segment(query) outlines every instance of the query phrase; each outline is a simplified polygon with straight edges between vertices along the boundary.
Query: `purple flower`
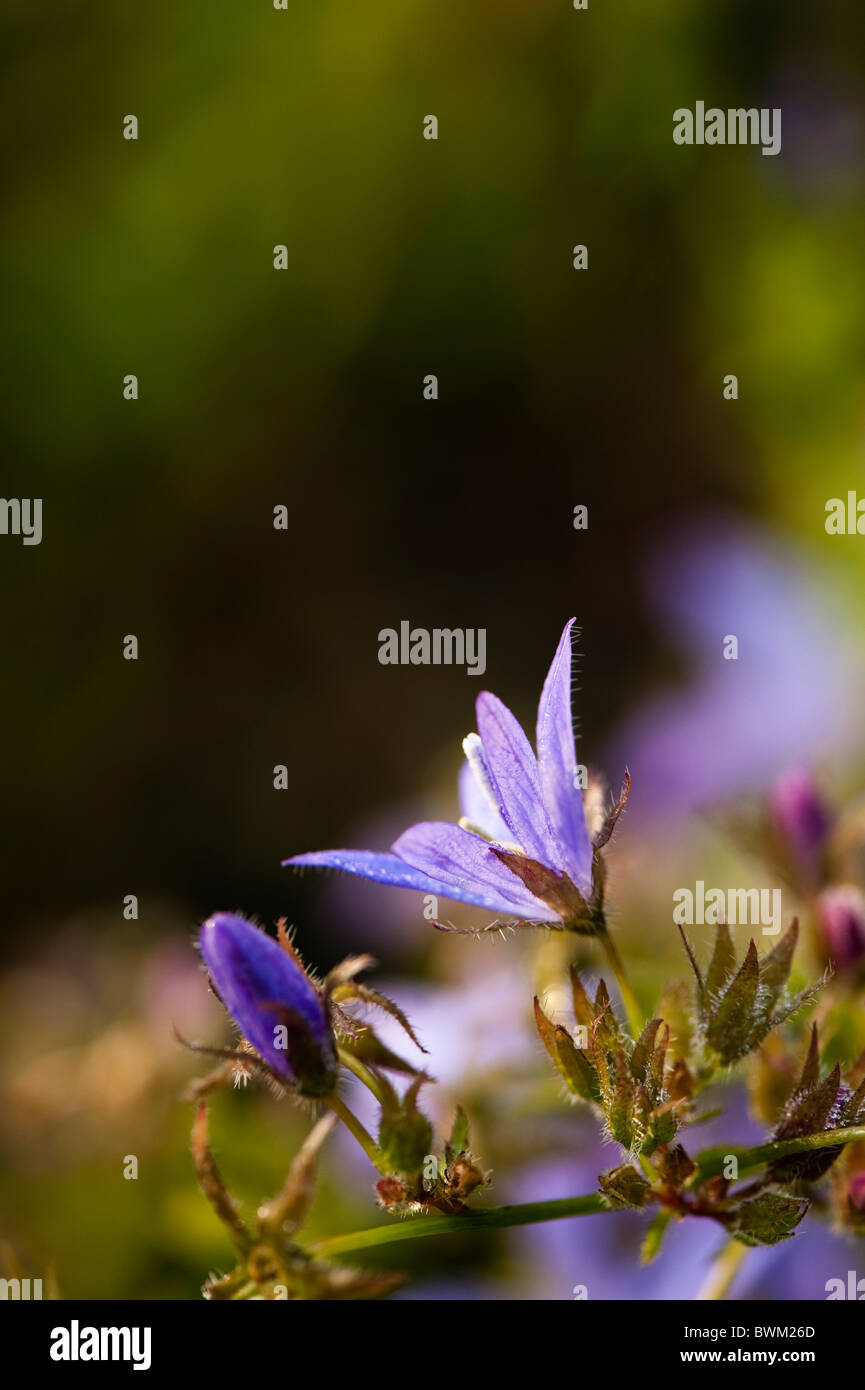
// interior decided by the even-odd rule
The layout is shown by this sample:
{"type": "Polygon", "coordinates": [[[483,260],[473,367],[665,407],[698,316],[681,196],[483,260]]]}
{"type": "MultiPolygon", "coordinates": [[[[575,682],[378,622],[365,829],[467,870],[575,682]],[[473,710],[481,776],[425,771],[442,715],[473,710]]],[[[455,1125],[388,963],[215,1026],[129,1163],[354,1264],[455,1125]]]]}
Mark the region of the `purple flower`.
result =
{"type": "MultiPolygon", "coordinates": [[[[423,822],[410,827],[394,842],[391,853],[351,850],[320,851],[291,857],[284,864],[337,868],[369,879],[477,905],[507,918],[590,931],[594,847],[587,828],[580,789],[571,710],[571,620],[566,624],[541,694],[537,723],[537,758],[517,719],[495,695],[483,691],[476,700],[477,730],[463,742],[467,760],[458,782],[463,813],[460,823],[423,822]]],[[[608,838],[612,828],[609,821],[602,838],[608,838]]]]}
{"type": "Polygon", "coordinates": [[[857,1172],[850,1180],[848,1191],[848,1200],[857,1213],[865,1215],[865,1172],[857,1172]]]}
{"type": "Polygon", "coordinates": [[[625,748],[636,789],[629,811],[645,828],[669,836],[669,822],[715,803],[760,790],[790,766],[791,750],[812,763],[834,755],[849,760],[862,746],[862,723],[857,702],[863,675],[863,649],[856,629],[846,623],[838,595],[828,589],[807,555],[748,525],[698,522],[664,537],[647,570],[645,587],[669,639],[674,640],[694,670],[687,686],[643,701],[612,738],[609,759],[617,761],[625,748]],[[726,634],[738,637],[738,660],[724,660],[721,646],[726,634]]]}
{"type": "Polygon", "coordinates": [[[223,912],[210,917],[201,927],[198,943],[216,992],[243,1034],[266,1064],[304,1095],[321,1098],[332,1093],[336,1078],[336,1059],[334,1042],[325,1001],[291,952],[248,921],[223,912]]]}
{"type": "Polygon", "coordinates": [[[820,896],[817,909],[819,922],[829,955],[840,969],[852,969],[865,959],[865,896],[855,885],[841,885],[825,890],[820,896]]]}
{"type": "Polygon", "coordinates": [[[797,863],[803,862],[811,868],[831,825],[830,818],[812,778],[807,770],[799,768],[784,773],[775,783],[770,793],[769,802],[773,820],[778,831],[797,863]]]}

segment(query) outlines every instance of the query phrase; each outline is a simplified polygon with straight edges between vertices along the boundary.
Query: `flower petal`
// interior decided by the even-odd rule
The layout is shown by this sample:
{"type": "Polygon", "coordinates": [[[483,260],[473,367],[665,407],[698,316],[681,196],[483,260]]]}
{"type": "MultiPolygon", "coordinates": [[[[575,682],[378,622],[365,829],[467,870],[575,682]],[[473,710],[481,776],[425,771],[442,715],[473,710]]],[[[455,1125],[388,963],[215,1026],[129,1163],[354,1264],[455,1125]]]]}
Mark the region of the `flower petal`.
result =
{"type": "MultiPolygon", "coordinates": [[[[412,866],[409,860],[392,853],[340,849],[302,854],[283,861],[283,866],[301,866],[328,867],[355,874],[372,881],[415,890],[483,907],[495,913],[525,916],[520,903],[529,903],[534,913],[542,906],[522,889],[521,885],[509,871],[503,869],[500,878],[507,879],[507,887],[513,884],[517,901],[487,889],[470,874],[463,873],[459,879],[451,875],[447,879],[436,877],[422,865],[412,866]]],[[[447,829],[468,835],[458,827],[447,825],[447,829]]],[[[485,846],[486,842],[470,835],[470,838],[485,846]]],[[[408,831],[397,841],[397,845],[412,832],[408,831]]],[[[544,907],[545,920],[549,920],[549,911],[544,907]]]]}
{"type": "Polygon", "coordinates": [[[444,895],[485,906],[494,911],[535,921],[552,921],[556,917],[547,906],[527,891],[513,873],[498,860],[485,840],[457,826],[442,822],[424,822],[411,827],[400,836],[393,847],[395,853],[415,869],[437,880],[444,895]]]}
{"type": "Polygon", "coordinates": [[[208,919],[201,928],[199,939],[201,952],[219,996],[249,1042],[271,1067],[294,1080],[306,1094],[328,1095],[337,1077],[332,1033],[319,994],[299,965],[269,935],[241,917],[221,912],[208,919]],[[276,1028],[285,1027],[289,1040],[286,1047],[277,1046],[276,1028]]]}
{"type": "Polygon", "coordinates": [[[528,740],[518,721],[499,698],[489,692],[481,692],[476,701],[478,728],[491,778],[498,795],[500,813],[516,841],[531,858],[556,868],[563,868],[561,851],[544,806],[537,762],[528,740]]]}
{"type": "Polygon", "coordinates": [[[537,731],[538,764],[543,799],[553,827],[561,844],[564,858],[563,867],[576,886],[586,895],[591,891],[592,849],[584,813],[582,794],[575,781],[577,765],[571,701],[571,676],[572,668],[571,635],[575,619],[571,619],[565,627],[543,688],[538,708],[537,731]]]}
{"type": "Polygon", "coordinates": [[[466,760],[460,769],[458,787],[460,806],[463,817],[484,832],[487,837],[498,841],[509,842],[512,833],[492,805],[484,789],[479,783],[471,764],[466,760]]]}

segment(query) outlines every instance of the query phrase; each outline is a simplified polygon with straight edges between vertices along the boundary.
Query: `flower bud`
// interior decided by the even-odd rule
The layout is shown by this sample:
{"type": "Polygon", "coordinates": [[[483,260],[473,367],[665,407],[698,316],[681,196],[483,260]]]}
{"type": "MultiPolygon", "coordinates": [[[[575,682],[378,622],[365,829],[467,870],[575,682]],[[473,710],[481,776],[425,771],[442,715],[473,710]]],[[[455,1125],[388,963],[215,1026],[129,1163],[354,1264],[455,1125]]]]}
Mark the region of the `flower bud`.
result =
{"type": "Polygon", "coordinates": [[[203,924],[199,938],[201,952],[218,995],[243,1034],[269,1067],[304,1095],[318,1098],[331,1094],[336,1080],[336,1050],[327,1011],[319,991],[291,954],[259,928],[239,917],[225,913],[214,915],[203,924]]]}
{"type": "Polygon", "coordinates": [[[851,1178],[847,1194],[850,1205],[855,1211],[865,1217],[865,1171],[860,1171],[851,1178]]]}
{"type": "Polygon", "coordinates": [[[800,868],[813,869],[830,824],[830,818],[810,773],[803,769],[795,769],[786,773],[776,781],[769,798],[770,811],[776,828],[793,860],[800,868]]]}
{"type": "Polygon", "coordinates": [[[851,969],[865,960],[865,895],[854,885],[841,885],[822,892],[818,901],[818,918],[828,953],[840,970],[851,969]]]}

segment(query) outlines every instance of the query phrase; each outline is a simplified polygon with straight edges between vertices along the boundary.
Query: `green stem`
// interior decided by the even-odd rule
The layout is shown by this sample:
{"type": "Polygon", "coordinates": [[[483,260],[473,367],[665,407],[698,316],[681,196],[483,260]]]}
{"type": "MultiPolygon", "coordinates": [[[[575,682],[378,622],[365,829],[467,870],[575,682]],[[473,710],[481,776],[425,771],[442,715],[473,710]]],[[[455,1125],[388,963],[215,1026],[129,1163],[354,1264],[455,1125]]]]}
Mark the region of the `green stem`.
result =
{"type": "Polygon", "coordinates": [[[726,1299],[736,1276],[748,1251],[748,1247],[741,1242],[731,1238],[722,1248],[713,1265],[705,1282],[697,1294],[697,1301],[718,1301],[726,1299]]]}
{"type": "Polygon", "coordinates": [[[749,1149],[717,1148],[706,1150],[696,1156],[697,1172],[695,1182],[701,1182],[723,1173],[726,1161],[733,1157],[737,1160],[739,1176],[777,1160],[794,1155],[843,1145],[849,1142],[865,1140],[865,1125],[829,1130],[788,1140],[769,1142],[749,1149]]]}
{"type": "Polygon", "coordinates": [[[310,1251],[319,1257],[330,1257],[358,1250],[424,1237],[511,1227],[598,1213],[610,1210],[600,1193],[570,1198],[507,1206],[470,1212],[461,1216],[425,1216],[324,1239],[311,1246],[310,1251]]]}
{"type": "Polygon", "coordinates": [[[339,1061],[358,1078],[370,1091],[379,1104],[384,1104],[384,1097],[382,1089],[378,1081],[365,1065],[345,1048],[337,1047],[339,1061]]]}
{"type": "Polygon", "coordinates": [[[606,927],[596,933],[612,969],[619,988],[634,1038],[639,1038],[645,1020],[641,1009],[628,979],[623,963],[616,947],[606,927]]]}
{"type": "Polygon", "coordinates": [[[353,1113],[338,1096],[332,1095],[327,1102],[330,1108],[347,1127],[378,1171],[384,1175],[389,1171],[381,1151],[369,1133],[353,1113]]]}

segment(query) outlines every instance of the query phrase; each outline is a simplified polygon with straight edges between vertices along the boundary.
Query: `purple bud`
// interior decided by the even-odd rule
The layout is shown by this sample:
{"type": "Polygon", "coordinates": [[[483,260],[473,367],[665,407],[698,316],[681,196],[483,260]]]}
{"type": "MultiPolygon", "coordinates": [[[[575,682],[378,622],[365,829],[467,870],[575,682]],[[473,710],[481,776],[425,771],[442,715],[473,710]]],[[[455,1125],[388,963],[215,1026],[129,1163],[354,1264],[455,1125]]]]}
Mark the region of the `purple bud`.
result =
{"type": "Polygon", "coordinates": [[[865,959],[865,897],[857,887],[850,885],[842,885],[824,891],[819,897],[817,909],[819,922],[829,955],[840,969],[849,969],[865,959]]]}
{"type": "Polygon", "coordinates": [[[803,860],[812,866],[830,826],[830,818],[810,773],[802,768],[789,771],[777,780],[770,794],[770,809],[777,829],[796,861],[803,860]]]}
{"type": "Polygon", "coordinates": [[[851,1179],[848,1190],[848,1199],[851,1205],[856,1211],[865,1215],[865,1171],[856,1173],[851,1179]]]}
{"type": "Polygon", "coordinates": [[[265,1062],[306,1096],[321,1097],[331,1094],[336,1080],[336,1061],[334,1041],[326,1010],[318,990],[291,955],[263,931],[240,917],[223,913],[214,915],[203,924],[199,938],[200,949],[217,993],[243,1034],[265,1062]]]}

